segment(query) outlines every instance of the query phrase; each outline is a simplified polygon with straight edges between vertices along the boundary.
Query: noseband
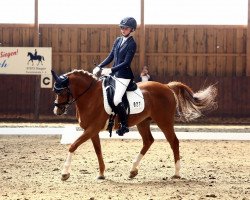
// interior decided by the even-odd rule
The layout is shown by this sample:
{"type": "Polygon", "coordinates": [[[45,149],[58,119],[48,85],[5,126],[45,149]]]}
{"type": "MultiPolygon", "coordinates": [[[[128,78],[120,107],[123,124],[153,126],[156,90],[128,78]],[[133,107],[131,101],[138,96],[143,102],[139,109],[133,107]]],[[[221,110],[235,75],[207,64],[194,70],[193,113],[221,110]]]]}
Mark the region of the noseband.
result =
{"type": "Polygon", "coordinates": [[[66,90],[67,92],[67,100],[64,102],[58,103],[54,102],[54,106],[58,107],[59,109],[63,109],[68,107],[74,103],[75,102],[90,89],[93,84],[95,80],[92,80],[91,84],[77,97],[74,99],[70,89],[69,86],[59,89],[56,89],[54,85],[54,90],[57,95],[60,96],[63,91],[66,90]]]}
{"type": "Polygon", "coordinates": [[[63,91],[66,90],[67,92],[67,100],[64,102],[58,103],[54,102],[54,106],[59,107],[57,108],[64,109],[62,108],[67,107],[76,101],[73,99],[73,96],[69,88],[70,87],[65,87],[67,88],[64,88],[57,92],[55,92],[59,97],[63,91]],[[70,97],[72,97],[72,101],[70,101],[70,97]]]}

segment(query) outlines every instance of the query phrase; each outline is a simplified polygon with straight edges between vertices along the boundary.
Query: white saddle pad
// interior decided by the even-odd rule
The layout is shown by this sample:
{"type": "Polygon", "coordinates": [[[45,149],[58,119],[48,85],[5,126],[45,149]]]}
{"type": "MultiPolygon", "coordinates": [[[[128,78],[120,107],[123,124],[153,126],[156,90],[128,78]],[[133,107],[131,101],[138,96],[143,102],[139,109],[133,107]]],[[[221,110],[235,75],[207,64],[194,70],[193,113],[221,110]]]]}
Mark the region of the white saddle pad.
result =
{"type": "MultiPolygon", "coordinates": [[[[137,114],[143,111],[145,106],[144,98],[142,93],[138,86],[138,88],[134,91],[127,91],[127,96],[130,108],[130,114],[137,114]]],[[[103,92],[104,104],[104,108],[108,115],[113,114],[115,114],[114,113],[109,105],[107,97],[106,89],[104,85],[104,81],[103,80],[102,86],[103,92]]]]}

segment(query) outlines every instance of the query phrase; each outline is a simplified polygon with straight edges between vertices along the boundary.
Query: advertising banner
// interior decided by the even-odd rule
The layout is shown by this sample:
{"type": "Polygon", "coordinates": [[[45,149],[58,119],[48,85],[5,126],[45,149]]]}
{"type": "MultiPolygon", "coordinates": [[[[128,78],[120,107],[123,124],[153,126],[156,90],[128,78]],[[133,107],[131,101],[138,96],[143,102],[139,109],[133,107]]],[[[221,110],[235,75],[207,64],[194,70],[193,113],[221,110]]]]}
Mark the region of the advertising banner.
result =
{"type": "Polygon", "coordinates": [[[0,74],[9,74],[30,75],[40,75],[51,74],[52,56],[52,48],[50,47],[0,47],[0,74]]]}

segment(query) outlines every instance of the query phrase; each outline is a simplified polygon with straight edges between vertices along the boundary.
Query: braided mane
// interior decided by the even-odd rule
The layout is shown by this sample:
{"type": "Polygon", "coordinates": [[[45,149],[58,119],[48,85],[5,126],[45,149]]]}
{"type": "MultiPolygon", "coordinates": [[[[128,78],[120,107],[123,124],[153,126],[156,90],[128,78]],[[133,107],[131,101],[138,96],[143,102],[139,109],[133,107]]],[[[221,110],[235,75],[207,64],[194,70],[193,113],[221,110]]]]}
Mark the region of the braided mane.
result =
{"type": "Polygon", "coordinates": [[[97,77],[93,75],[93,74],[88,72],[88,71],[83,70],[79,70],[75,69],[70,72],[64,74],[67,76],[68,76],[72,74],[79,74],[83,76],[87,76],[86,75],[93,78],[97,80],[97,77]]]}

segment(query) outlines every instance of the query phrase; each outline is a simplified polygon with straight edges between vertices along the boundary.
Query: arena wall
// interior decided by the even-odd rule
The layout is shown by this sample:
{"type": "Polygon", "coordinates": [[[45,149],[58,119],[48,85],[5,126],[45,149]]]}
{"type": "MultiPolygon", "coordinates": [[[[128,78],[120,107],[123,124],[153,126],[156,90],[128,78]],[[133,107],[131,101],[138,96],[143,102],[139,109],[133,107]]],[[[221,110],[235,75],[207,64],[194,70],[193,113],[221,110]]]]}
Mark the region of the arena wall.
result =
{"type": "MultiPolygon", "coordinates": [[[[178,81],[182,81],[195,90],[202,88],[210,84],[217,84],[219,92],[218,98],[219,106],[218,110],[208,115],[215,117],[249,117],[250,109],[250,105],[247,101],[250,97],[249,85],[250,81],[247,72],[246,60],[247,26],[240,26],[190,25],[146,25],[145,34],[145,53],[144,57],[145,63],[148,67],[153,80],[165,83],[173,80],[178,81]]],[[[94,63],[98,63],[107,56],[111,48],[114,40],[120,33],[119,27],[115,25],[63,25],[43,24],[39,26],[39,47],[52,47],[52,68],[59,73],[65,73],[74,69],[83,69],[91,72],[94,66],[94,63]]],[[[30,120],[34,118],[34,109],[38,103],[39,109],[39,119],[48,119],[55,118],[52,111],[54,98],[54,95],[51,89],[39,89],[39,99],[35,98],[37,91],[37,77],[30,75],[25,76],[21,75],[0,75],[1,80],[0,91],[1,96],[0,101],[0,115],[2,119],[10,118],[13,119],[22,118],[30,120]]],[[[34,25],[10,24],[0,24],[0,45],[4,47],[30,47],[34,46],[34,25]]],[[[139,62],[140,52],[140,31],[135,31],[135,37],[138,47],[132,66],[135,75],[138,77],[142,67],[139,62]]],[[[70,116],[65,119],[74,117],[74,109],[71,110],[70,116]]]]}

